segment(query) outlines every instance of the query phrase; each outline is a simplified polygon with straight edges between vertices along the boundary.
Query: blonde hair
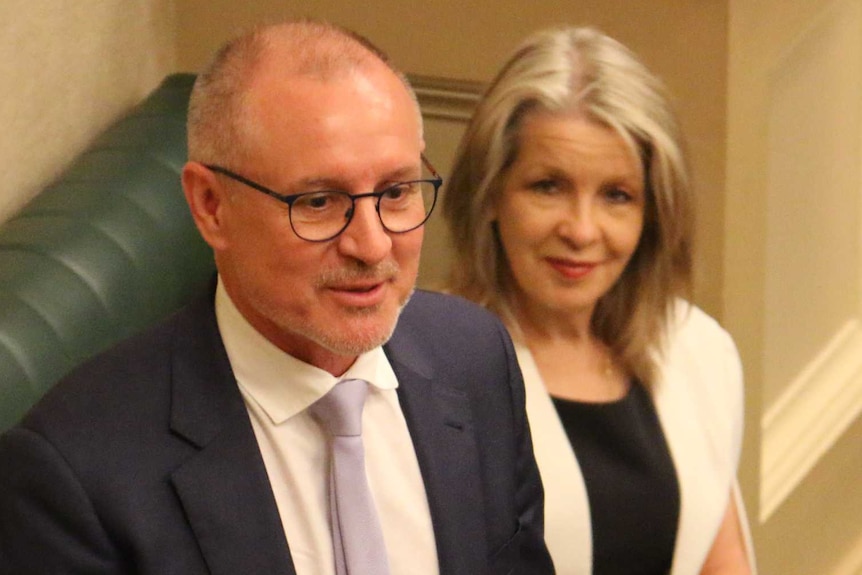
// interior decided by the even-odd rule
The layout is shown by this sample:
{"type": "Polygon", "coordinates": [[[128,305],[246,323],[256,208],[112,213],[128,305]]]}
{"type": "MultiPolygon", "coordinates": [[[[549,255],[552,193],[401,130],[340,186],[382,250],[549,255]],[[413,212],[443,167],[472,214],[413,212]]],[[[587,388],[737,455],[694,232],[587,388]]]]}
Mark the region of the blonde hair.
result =
{"type": "Polygon", "coordinates": [[[449,225],[456,254],[450,288],[500,314],[512,325],[507,313],[511,279],[493,221],[494,208],[511,164],[517,156],[520,131],[525,116],[534,111],[564,114],[577,112],[617,132],[643,162],[647,195],[643,232],[636,250],[620,279],[598,302],[592,320],[592,332],[609,347],[620,362],[645,385],[653,381],[656,368],[656,352],[660,350],[674,301],[691,293],[694,216],[688,169],[679,128],[660,81],[621,43],[591,28],[566,28],[541,31],[529,37],[510,57],[484,94],[460,144],[443,201],[443,213],[449,225]]]}

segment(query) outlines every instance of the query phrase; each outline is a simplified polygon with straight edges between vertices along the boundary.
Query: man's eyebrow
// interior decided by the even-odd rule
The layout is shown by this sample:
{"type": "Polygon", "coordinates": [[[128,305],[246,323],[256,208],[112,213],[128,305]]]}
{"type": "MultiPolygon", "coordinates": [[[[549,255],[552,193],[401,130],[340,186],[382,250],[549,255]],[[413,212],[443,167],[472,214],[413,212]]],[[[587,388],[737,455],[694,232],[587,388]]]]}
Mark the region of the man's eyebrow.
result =
{"type": "Polygon", "coordinates": [[[313,177],[309,178],[305,178],[293,183],[290,187],[292,191],[323,190],[341,190],[345,187],[336,179],[323,177],[313,177]]]}
{"type": "MultiPolygon", "coordinates": [[[[312,190],[349,191],[350,186],[343,180],[333,177],[309,177],[298,180],[291,185],[291,194],[295,191],[312,190]]],[[[388,173],[380,177],[375,187],[378,188],[401,182],[414,180],[422,177],[422,170],[420,166],[404,166],[388,173]]]]}
{"type": "Polygon", "coordinates": [[[420,164],[416,166],[406,166],[389,173],[386,177],[382,178],[381,182],[385,183],[387,182],[394,183],[422,178],[422,168],[420,164]]]}

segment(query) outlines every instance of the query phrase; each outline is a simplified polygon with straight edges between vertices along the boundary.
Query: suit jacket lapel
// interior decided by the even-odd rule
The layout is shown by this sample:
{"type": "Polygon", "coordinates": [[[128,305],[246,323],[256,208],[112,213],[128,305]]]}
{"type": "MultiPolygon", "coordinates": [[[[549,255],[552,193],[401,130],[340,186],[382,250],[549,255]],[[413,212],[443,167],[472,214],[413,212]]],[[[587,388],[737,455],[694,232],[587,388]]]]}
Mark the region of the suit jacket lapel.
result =
{"type": "Polygon", "coordinates": [[[432,518],[441,575],[472,575],[486,571],[488,551],[475,535],[486,530],[481,519],[484,515],[479,459],[468,397],[449,382],[433,379],[433,369],[420,352],[420,347],[396,331],[396,336],[384,347],[399,381],[398,396],[410,433],[424,482],[432,518]]]}
{"type": "Polygon", "coordinates": [[[179,319],[174,343],[172,431],[199,448],[197,454],[190,458],[172,474],[173,484],[211,572],[215,575],[234,575],[238,573],[264,573],[295,574],[276,504],[248,415],[234,378],[218,331],[210,293],[179,319]]]}

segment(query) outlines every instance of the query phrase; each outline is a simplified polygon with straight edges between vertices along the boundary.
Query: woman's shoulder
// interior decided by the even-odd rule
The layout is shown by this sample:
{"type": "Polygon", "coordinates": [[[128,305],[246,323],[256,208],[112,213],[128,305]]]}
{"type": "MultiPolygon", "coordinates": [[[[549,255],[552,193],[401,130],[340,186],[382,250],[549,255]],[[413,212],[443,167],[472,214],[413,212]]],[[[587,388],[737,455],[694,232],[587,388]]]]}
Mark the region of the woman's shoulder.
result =
{"type": "Polygon", "coordinates": [[[686,374],[703,383],[709,388],[721,389],[733,395],[741,394],[742,380],[742,369],[740,357],[732,336],[717,320],[692,303],[680,299],[675,304],[670,318],[665,345],[665,353],[661,363],[663,371],[673,371],[686,374]]]}
{"type": "Polygon", "coordinates": [[[674,302],[669,318],[667,332],[667,342],[672,347],[679,345],[687,346],[692,345],[707,346],[711,344],[730,350],[735,354],[735,345],[730,334],[716,319],[694,304],[684,299],[679,299],[674,302]]]}
{"type": "Polygon", "coordinates": [[[666,353],[660,363],[661,376],[660,395],[663,390],[663,397],[684,397],[712,443],[717,446],[713,453],[727,455],[726,469],[734,469],[739,457],[744,410],[744,376],[740,357],[732,337],[717,320],[693,304],[679,300],[675,305],[669,326],[666,353]]]}
{"type": "Polygon", "coordinates": [[[689,390],[700,390],[700,394],[708,398],[710,402],[736,412],[739,408],[742,397],[743,377],[741,360],[732,337],[715,319],[693,304],[680,300],[675,305],[669,325],[666,344],[666,353],[661,362],[661,368],[665,376],[674,373],[677,380],[684,381],[689,390]]]}

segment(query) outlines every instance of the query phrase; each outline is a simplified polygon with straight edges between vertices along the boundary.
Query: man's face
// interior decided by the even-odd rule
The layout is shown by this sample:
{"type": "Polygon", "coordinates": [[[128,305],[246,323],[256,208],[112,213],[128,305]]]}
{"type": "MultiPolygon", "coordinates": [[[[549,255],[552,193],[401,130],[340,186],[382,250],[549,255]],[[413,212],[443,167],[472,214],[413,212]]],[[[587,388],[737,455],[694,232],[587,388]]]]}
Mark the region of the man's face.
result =
{"type": "MultiPolygon", "coordinates": [[[[223,282],[234,303],[252,325],[283,351],[340,376],[359,354],[384,343],[390,337],[400,311],[414,289],[423,235],[422,228],[399,235],[385,231],[375,210],[375,198],[357,200],[352,221],[341,235],[326,242],[312,243],[299,238],[290,227],[287,205],[241,184],[219,177],[216,184],[229,188],[220,212],[221,240],[216,248],[216,259],[223,282]]],[[[330,80],[302,77],[279,77],[277,71],[263,71],[254,82],[247,102],[254,138],[250,163],[230,168],[285,195],[324,190],[342,190],[355,194],[379,190],[398,182],[420,178],[422,143],[417,107],[398,78],[383,65],[377,63],[330,80]]]]}

